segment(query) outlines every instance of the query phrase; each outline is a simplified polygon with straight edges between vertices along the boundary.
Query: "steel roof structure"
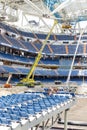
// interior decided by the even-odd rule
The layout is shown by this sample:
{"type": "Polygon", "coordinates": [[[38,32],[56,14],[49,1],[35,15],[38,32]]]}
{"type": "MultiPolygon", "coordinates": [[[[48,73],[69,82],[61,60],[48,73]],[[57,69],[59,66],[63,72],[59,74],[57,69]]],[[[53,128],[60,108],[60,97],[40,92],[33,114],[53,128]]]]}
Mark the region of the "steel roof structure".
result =
{"type": "MultiPolygon", "coordinates": [[[[28,20],[27,16],[35,16],[39,18],[44,24],[46,28],[50,29],[49,25],[47,23],[44,19],[44,18],[48,20],[49,19],[55,19],[59,21],[57,22],[61,24],[64,23],[70,23],[71,25],[75,25],[77,23],[81,21],[86,21],[87,19],[87,0],[14,0],[16,1],[10,0],[0,0],[0,20],[2,21],[13,22],[17,22],[19,20],[21,15],[19,14],[22,14],[22,22],[24,18],[28,22],[29,22],[29,18],[28,20]]],[[[28,24],[31,24],[31,20],[30,23],[28,24]]],[[[34,21],[33,21],[34,23],[36,22],[34,21]]]]}

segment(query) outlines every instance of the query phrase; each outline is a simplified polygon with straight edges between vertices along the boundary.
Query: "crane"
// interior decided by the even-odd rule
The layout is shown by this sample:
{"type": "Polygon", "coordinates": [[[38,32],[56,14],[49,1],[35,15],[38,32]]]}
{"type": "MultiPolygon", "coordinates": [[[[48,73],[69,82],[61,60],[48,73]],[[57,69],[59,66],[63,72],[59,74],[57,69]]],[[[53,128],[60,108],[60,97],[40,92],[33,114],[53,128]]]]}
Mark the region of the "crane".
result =
{"type": "Polygon", "coordinates": [[[49,38],[54,28],[57,23],[57,20],[54,20],[54,23],[51,29],[50,30],[50,31],[47,36],[44,42],[43,43],[43,44],[34,62],[27,76],[21,80],[19,84],[22,84],[28,86],[33,86],[35,84],[34,75],[33,73],[38,64],[38,63],[40,60],[42,56],[42,52],[44,48],[47,43],[47,41],[49,38]]]}

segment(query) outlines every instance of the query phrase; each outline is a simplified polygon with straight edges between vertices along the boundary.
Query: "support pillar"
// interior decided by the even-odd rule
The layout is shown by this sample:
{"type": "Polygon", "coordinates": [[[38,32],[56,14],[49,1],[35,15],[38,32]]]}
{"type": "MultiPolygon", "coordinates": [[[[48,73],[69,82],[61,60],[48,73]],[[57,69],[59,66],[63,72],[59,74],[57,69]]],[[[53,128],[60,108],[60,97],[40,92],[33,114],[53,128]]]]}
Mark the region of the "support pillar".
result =
{"type": "Polygon", "coordinates": [[[65,109],[64,120],[64,130],[67,130],[67,117],[68,111],[70,109],[67,109],[66,111],[65,109]]]}
{"type": "Polygon", "coordinates": [[[54,123],[54,118],[52,116],[52,126],[54,123]]]}
{"type": "Polygon", "coordinates": [[[30,129],[33,130],[33,127],[30,129]]]}
{"type": "Polygon", "coordinates": [[[9,83],[12,77],[12,74],[9,73],[8,80],[7,78],[6,84],[10,84],[9,83]]]}
{"type": "Polygon", "coordinates": [[[46,130],[43,128],[45,128],[44,124],[44,120],[42,123],[42,130],[46,130]]]}

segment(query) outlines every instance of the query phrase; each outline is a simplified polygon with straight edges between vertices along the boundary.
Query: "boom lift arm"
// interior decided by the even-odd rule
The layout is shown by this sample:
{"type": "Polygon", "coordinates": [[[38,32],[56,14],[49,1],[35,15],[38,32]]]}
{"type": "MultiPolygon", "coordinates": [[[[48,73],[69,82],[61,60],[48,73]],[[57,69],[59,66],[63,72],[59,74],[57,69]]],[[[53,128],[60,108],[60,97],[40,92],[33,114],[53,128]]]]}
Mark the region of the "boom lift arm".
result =
{"type": "Polygon", "coordinates": [[[55,20],[53,25],[45,40],[43,43],[43,44],[34,62],[27,76],[20,81],[20,83],[23,83],[25,85],[30,85],[35,84],[34,78],[33,77],[33,73],[38,64],[38,63],[40,60],[42,56],[42,52],[47,42],[47,41],[49,38],[54,28],[57,23],[57,21],[55,20]]]}

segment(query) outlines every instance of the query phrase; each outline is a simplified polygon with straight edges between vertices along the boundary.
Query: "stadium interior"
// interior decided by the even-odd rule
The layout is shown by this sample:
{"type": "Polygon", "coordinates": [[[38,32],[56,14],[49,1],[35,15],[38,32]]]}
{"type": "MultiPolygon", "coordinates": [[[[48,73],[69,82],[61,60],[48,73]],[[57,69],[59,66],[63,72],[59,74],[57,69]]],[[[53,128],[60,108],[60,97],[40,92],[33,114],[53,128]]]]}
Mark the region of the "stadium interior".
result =
{"type": "MultiPolygon", "coordinates": [[[[19,87],[25,86],[29,89],[35,91],[33,92],[28,91],[24,93],[17,93],[5,96],[0,96],[0,130],[50,130],[54,130],[57,128],[52,129],[53,124],[61,120],[60,116],[63,111],[65,111],[64,118],[64,130],[68,130],[67,127],[67,112],[76,102],[75,93],[77,96],[76,89],[80,86],[87,83],[87,20],[87,0],[25,0],[0,0],[0,82],[1,88],[9,89],[19,87]],[[40,88],[39,92],[34,88],[38,86],[40,88]],[[43,87],[44,92],[40,91],[43,87]],[[52,120],[50,125],[49,121],[52,120]],[[52,85],[54,86],[52,89],[52,85]]],[[[87,122],[86,127],[84,130],[87,130],[87,122]]],[[[74,130],[81,130],[79,129],[73,129],[74,130]]],[[[85,93],[87,94],[87,90],[85,93]]],[[[60,129],[57,127],[58,130],[60,129]]]]}

